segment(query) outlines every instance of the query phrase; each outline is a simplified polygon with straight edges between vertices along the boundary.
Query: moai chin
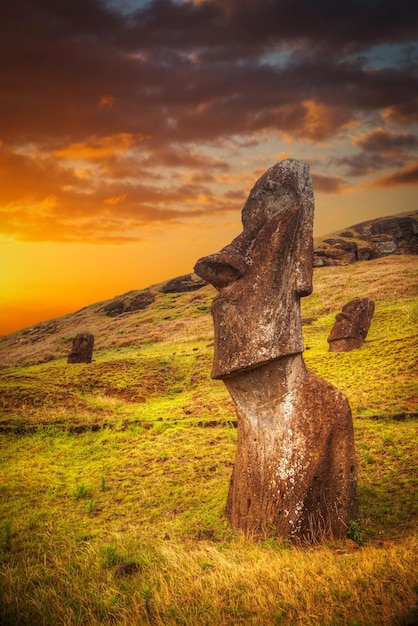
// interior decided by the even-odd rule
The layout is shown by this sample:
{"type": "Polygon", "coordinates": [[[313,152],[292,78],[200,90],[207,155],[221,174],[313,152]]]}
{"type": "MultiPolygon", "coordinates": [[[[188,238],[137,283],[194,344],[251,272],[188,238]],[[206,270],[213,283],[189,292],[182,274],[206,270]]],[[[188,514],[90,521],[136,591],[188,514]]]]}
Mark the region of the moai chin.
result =
{"type": "Polygon", "coordinates": [[[307,371],[302,357],[303,347],[300,310],[300,298],[312,292],[314,198],[308,165],[289,159],[278,163],[264,173],[252,189],[242,211],[243,232],[221,251],[198,260],[193,271],[220,291],[212,306],[215,334],[215,347],[212,377],[223,380],[233,399],[238,417],[238,443],[225,513],[235,528],[251,534],[280,536],[292,540],[316,541],[346,536],[350,523],[358,520],[357,477],[351,410],[345,396],[325,381],[307,371]]]}

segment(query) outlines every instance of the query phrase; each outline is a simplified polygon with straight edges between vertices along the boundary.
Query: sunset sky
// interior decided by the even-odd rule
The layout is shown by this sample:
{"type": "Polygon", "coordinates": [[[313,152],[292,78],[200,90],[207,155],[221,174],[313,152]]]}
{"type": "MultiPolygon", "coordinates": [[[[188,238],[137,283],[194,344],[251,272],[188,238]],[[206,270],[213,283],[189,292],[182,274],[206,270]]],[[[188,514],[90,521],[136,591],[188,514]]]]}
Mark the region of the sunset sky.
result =
{"type": "Polygon", "coordinates": [[[196,258],[219,249],[240,232],[240,212],[249,190],[263,171],[282,158],[293,157],[310,163],[316,201],[315,236],[372,218],[418,208],[418,5],[416,0],[89,0],[6,0],[2,7],[0,29],[0,335],[76,310],[83,306],[192,271],[196,258]]]}

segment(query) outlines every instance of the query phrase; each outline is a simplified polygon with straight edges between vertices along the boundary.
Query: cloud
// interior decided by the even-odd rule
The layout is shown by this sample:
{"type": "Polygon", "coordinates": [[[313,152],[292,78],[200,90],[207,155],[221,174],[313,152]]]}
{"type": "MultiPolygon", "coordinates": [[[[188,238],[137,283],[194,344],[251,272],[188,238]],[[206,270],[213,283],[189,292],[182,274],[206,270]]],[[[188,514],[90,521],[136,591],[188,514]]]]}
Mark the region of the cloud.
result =
{"type": "Polygon", "coordinates": [[[149,149],[148,157],[144,161],[144,165],[149,165],[156,164],[169,167],[194,168],[206,171],[209,170],[220,170],[225,171],[229,169],[229,165],[226,161],[216,157],[209,158],[194,150],[184,146],[172,145],[168,145],[160,146],[155,148],[151,145],[149,149]]]}
{"type": "Polygon", "coordinates": [[[384,111],[383,116],[389,121],[399,125],[415,124],[418,123],[418,110],[416,104],[416,98],[413,94],[410,98],[405,98],[404,103],[399,103],[395,106],[390,106],[384,111]]]}
{"type": "Polygon", "coordinates": [[[321,191],[327,193],[334,193],[338,194],[347,189],[349,185],[343,178],[336,176],[329,176],[318,174],[312,173],[312,179],[315,192],[316,191],[321,191]]]}
{"type": "MultiPolygon", "coordinates": [[[[345,177],[327,174],[327,162],[343,168],[345,176],[364,176],[383,168],[397,168],[405,185],[411,182],[406,173],[417,148],[417,138],[406,125],[417,121],[418,89],[416,30],[418,6],[409,0],[354,1],[268,0],[161,0],[117,2],[112,0],[16,0],[2,8],[3,33],[0,39],[0,142],[0,201],[3,213],[2,231],[18,238],[51,238],[66,241],[92,237],[105,241],[120,241],[141,236],[141,230],[156,224],[175,224],[193,215],[211,215],[237,209],[256,167],[262,167],[271,152],[242,164],[237,153],[256,154],[274,138],[287,148],[291,142],[328,154],[328,158],[318,159],[314,178],[316,190],[339,194],[350,185],[345,177]],[[354,144],[359,153],[330,158],[337,141],[345,142],[356,129],[354,144]],[[378,118],[382,126],[365,132],[363,124],[374,124],[378,118]],[[53,206],[48,205],[47,198],[55,198],[53,206]]],[[[271,155],[282,149],[276,145],[271,155]]]]}
{"type": "Polygon", "coordinates": [[[403,185],[412,186],[418,186],[418,160],[416,162],[408,166],[403,169],[380,178],[374,181],[373,185],[376,187],[394,187],[403,185]]]}
{"type": "MultiPolygon", "coordinates": [[[[386,157],[376,154],[368,154],[361,152],[356,154],[340,158],[335,158],[331,160],[331,164],[338,166],[343,166],[348,177],[358,177],[367,175],[377,170],[381,170],[387,165],[388,161],[386,157]]],[[[391,162],[393,164],[392,159],[391,162]]]]}
{"type": "Polygon", "coordinates": [[[55,151],[53,155],[57,158],[79,159],[92,161],[101,160],[106,157],[112,156],[116,154],[126,152],[133,144],[145,140],[144,136],[133,135],[129,133],[120,133],[109,136],[99,137],[90,138],[84,142],[75,143],[55,151]]]}
{"type": "Polygon", "coordinates": [[[313,4],[310,0],[299,0],[296,6],[293,0],[207,0],[203,2],[184,2],[180,4],[167,0],[163,2],[152,2],[137,14],[137,19],[132,29],[132,37],[140,35],[144,38],[144,46],[163,46],[193,48],[222,46],[227,41],[231,43],[230,48],[242,48],[261,47],[284,41],[297,42],[306,41],[317,46],[328,47],[332,45],[341,49],[345,45],[362,48],[383,40],[402,41],[416,37],[416,21],[418,11],[412,0],[400,0],[395,6],[391,0],[381,0],[378,4],[370,0],[342,0],[336,3],[331,0],[322,0],[313,4]]]}
{"type": "Polygon", "coordinates": [[[121,14],[96,0],[78,0],[55,3],[45,0],[34,0],[29,7],[17,0],[9,6],[3,21],[9,20],[9,30],[0,42],[0,65],[5,85],[2,115],[4,138],[10,141],[53,141],[65,133],[72,143],[85,140],[86,135],[151,134],[164,142],[207,140],[239,133],[246,134],[268,127],[292,133],[300,127],[299,137],[326,137],[359,117],[359,112],[390,108],[392,116],[406,116],[405,102],[416,103],[418,80],[406,66],[371,69],[367,58],[353,56],[353,50],[364,50],[386,37],[403,43],[411,31],[415,9],[408,4],[409,19],[402,11],[405,0],[395,10],[390,2],[375,3],[323,2],[319,5],[303,0],[295,7],[292,1],[246,0],[224,2],[208,1],[196,5],[190,2],[154,1],[135,13],[121,14]],[[314,112],[327,110],[328,125],[318,128],[319,119],[314,112]],[[314,116],[316,132],[309,132],[309,119],[314,116]],[[21,15],[26,11],[28,19],[21,21],[21,15]]]}
{"type": "Polygon", "coordinates": [[[353,138],[353,144],[361,150],[356,154],[340,158],[334,158],[332,161],[333,164],[344,167],[348,176],[359,177],[378,171],[390,168],[402,168],[409,162],[415,160],[416,156],[415,154],[418,147],[418,137],[414,133],[394,131],[386,128],[378,127],[366,133],[361,133],[353,138]]]}
{"type": "MultiPolygon", "coordinates": [[[[145,230],[152,224],[179,224],[192,217],[223,214],[236,209],[230,198],[216,198],[205,180],[197,181],[166,178],[164,186],[160,186],[161,178],[146,175],[126,177],[127,166],[123,165],[125,141],[116,144],[121,147],[121,154],[113,154],[107,141],[97,143],[89,141],[81,146],[77,145],[52,153],[36,151],[18,154],[3,146],[0,150],[0,184],[2,199],[0,206],[0,221],[2,234],[21,240],[48,241],[86,241],[92,243],[122,243],[141,239],[145,230]],[[86,170],[79,170],[67,161],[67,157],[92,159],[88,166],[92,171],[85,175],[86,170]],[[121,177],[115,177],[114,162],[119,161],[121,177]],[[19,187],[13,182],[19,178],[19,187]]],[[[217,159],[206,159],[201,155],[201,164],[205,164],[209,173],[211,165],[216,172],[221,167],[217,159]]],[[[192,153],[193,158],[200,162],[197,154],[192,153]]]]}
{"type": "Polygon", "coordinates": [[[404,152],[418,147],[418,138],[415,134],[404,132],[392,132],[387,129],[381,128],[377,128],[367,134],[363,134],[356,138],[354,142],[356,146],[367,152],[377,153],[382,155],[397,155],[404,152]]]}
{"type": "Polygon", "coordinates": [[[107,198],[104,200],[105,204],[114,205],[120,204],[124,202],[126,199],[126,194],[123,194],[123,195],[111,197],[107,198]]]}
{"type": "Polygon", "coordinates": [[[113,96],[107,95],[105,95],[101,97],[99,103],[99,107],[104,107],[108,106],[110,107],[114,105],[115,99],[113,96]]]}

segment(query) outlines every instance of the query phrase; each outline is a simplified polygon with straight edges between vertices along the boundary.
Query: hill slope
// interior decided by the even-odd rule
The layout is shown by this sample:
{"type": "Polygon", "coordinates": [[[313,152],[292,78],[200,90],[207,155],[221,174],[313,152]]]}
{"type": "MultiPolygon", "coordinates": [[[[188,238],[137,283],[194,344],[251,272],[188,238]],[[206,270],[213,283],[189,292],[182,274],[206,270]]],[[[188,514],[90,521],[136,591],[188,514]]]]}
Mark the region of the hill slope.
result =
{"type": "MultiPolygon", "coordinates": [[[[416,352],[416,324],[418,320],[417,281],[418,257],[403,255],[388,257],[341,267],[327,267],[314,269],[314,291],[311,296],[302,300],[302,309],[305,344],[309,349],[304,353],[308,364],[321,372],[345,392],[356,385],[353,365],[361,371],[368,367],[370,381],[374,381],[379,398],[378,402],[369,404],[367,410],[370,415],[383,407],[388,414],[416,412],[413,388],[397,397],[394,391],[394,381],[397,388],[410,385],[416,352]],[[375,303],[375,313],[364,349],[348,354],[328,355],[327,339],[336,315],[345,303],[355,297],[370,297],[375,303]],[[341,368],[344,362],[351,365],[338,374],[333,372],[332,368],[341,368]]],[[[51,365],[43,371],[63,370],[67,379],[88,377],[90,387],[104,388],[100,380],[94,381],[94,371],[100,377],[99,364],[117,359],[120,365],[122,354],[134,360],[148,354],[166,355],[181,371],[183,364],[177,363],[179,346],[186,349],[193,344],[205,365],[202,375],[209,377],[212,350],[213,330],[210,306],[216,292],[209,284],[196,291],[177,293],[163,293],[164,283],[139,292],[133,291],[112,300],[92,305],[77,312],[4,337],[0,342],[0,362],[12,378],[16,375],[13,366],[51,365]],[[92,364],[86,366],[82,373],[73,365],[67,365],[66,360],[76,333],[90,331],[96,336],[92,364]],[[144,309],[130,310],[110,318],[108,312],[123,303],[128,310],[132,301],[145,293],[153,295],[144,309]]],[[[116,383],[120,394],[131,395],[138,385],[134,366],[131,379],[126,373],[127,390],[123,391],[123,380],[116,383]]],[[[360,414],[362,404],[359,399],[351,398],[354,409],[360,414]]],[[[151,382],[155,373],[155,365],[146,366],[151,382]]],[[[142,398],[147,393],[137,391],[142,398]]]]}
{"type": "MultiPolygon", "coordinates": [[[[90,332],[95,335],[96,349],[134,345],[143,342],[153,342],[166,332],[178,334],[181,328],[188,327],[187,332],[199,333],[197,319],[201,312],[207,312],[215,292],[196,276],[191,274],[140,290],[134,290],[106,301],[90,305],[72,314],[47,321],[0,338],[0,367],[20,363],[25,364],[45,362],[68,354],[73,337],[80,332],[90,332]],[[168,321],[181,318],[181,322],[169,325],[168,321]]],[[[352,226],[315,241],[314,267],[344,266],[357,261],[407,254],[418,254],[418,211],[371,220],[352,226]]],[[[373,296],[364,287],[363,296],[373,296]]],[[[208,320],[203,321],[205,329],[208,320]]]]}
{"type": "Polygon", "coordinates": [[[256,542],[233,532],[222,516],[236,447],[235,411],[222,382],[210,380],[213,340],[210,304],[216,292],[209,286],[176,294],[159,285],[87,307],[78,312],[5,337],[0,344],[0,529],[0,623],[5,624],[154,624],[162,626],[196,624],[352,626],[366,623],[370,626],[416,623],[416,591],[418,587],[416,483],[417,341],[417,256],[400,255],[347,265],[318,268],[314,272],[314,294],[302,300],[307,366],[347,394],[353,411],[358,458],[361,528],[355,528],[350,541],[313,549],[289,547],[277,538],[256,542]],[[377,305],[367,340],[361,349],[350,353],[329,353],[326,339],[341,305],[356,296],[370,296],[377,305]],[[87,329],[97,336],[93,363],[66,364],[73,335],[87,329]],[[126,576],[121,567],[134,563],[126,576]]]}

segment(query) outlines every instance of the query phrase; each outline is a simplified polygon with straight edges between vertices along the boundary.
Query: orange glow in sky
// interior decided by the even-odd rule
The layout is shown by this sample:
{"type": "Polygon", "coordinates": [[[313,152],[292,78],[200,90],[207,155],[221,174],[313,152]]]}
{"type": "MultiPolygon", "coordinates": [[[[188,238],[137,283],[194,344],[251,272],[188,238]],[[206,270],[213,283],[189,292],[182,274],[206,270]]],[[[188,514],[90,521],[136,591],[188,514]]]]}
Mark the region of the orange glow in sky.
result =
{"type": "Polygon", "coordinates": [[[240,212],[250,189],[262,172],[281,158],[292,157],[310,163],[316,201],[315,235],[323,235],[367,219],[416,209],[418,177],[418,90],[417,73],[418,45],[412,28],[411,4],[403,12],[401,0],[395,8],[389,0],[352,9],[349,3],[321,2],[320,15],[313,15],[310,0],[299,1],[297,21],[291,0],[201,0],[125,0],[123,10],[108,0],[74,0],[72,13],[61,3],[32,2],[30,19],[23,22],[21,0],[16,0],[1,18],[7,27],[0,41],[0,61],[3,80],[0,89],[0,335],[73,311],[89,304],[191,272],[196,258],[219,249],[240,232],[240,212]]]}

